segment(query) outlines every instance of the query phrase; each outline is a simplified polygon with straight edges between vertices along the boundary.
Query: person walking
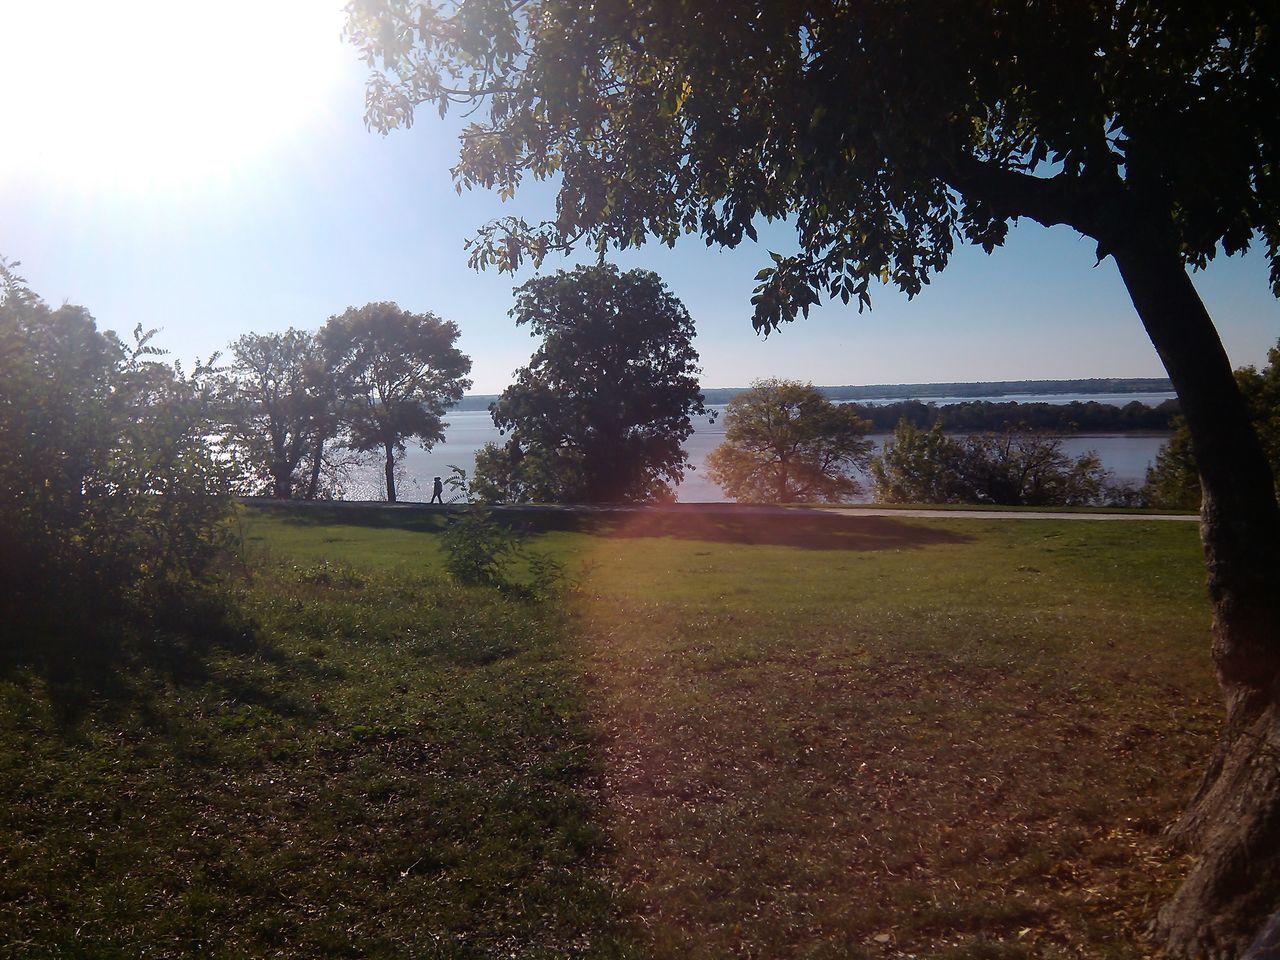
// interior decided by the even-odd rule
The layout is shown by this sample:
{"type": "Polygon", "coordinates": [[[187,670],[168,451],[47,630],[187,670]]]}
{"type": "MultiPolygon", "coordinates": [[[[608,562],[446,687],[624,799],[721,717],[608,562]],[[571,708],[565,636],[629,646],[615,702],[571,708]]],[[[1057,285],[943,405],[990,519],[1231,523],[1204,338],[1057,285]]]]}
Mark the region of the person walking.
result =
{"type": "Polygon", "coordinates": [[[433,492],[430,503],[439,503],[443,505],[443,498],[442,496],[443,486],[441,478],[438,476],[434,478],[433,488],[433,492]]]}

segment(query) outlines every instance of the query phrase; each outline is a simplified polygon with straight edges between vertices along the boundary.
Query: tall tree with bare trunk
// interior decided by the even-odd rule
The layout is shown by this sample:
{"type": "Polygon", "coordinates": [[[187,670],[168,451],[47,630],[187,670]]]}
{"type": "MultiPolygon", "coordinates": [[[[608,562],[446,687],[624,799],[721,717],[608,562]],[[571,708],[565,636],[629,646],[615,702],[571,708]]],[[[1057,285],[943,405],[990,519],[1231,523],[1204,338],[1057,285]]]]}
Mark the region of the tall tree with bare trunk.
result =
{"type": "Polygon", "coordinates": [[[444,438],[444,411],[458,402],[471,383],[467,377],[472,361],[454,346],[460,332],[456,324],[430,313],[414,314],[386,301],[349,309],[330,319],[318,334],[329,366],[333,372],[345,445],[356,451],[382,453],[387,502],[397,502],[395,470],[410,438],[427,450],[444,438]]]}
{"type": "Polygon", "coordinates": [[[222,380],[222,432],[254,478],[264,479],[272,497],[289,500],[301,492],[307,499],[314,498],[316,483],[312,482],[320,467],[325,444],[336,435],[333,384],[315,335],[291,328],[281,333],[243,335],[230,344],[231,361],[222,380]]]}

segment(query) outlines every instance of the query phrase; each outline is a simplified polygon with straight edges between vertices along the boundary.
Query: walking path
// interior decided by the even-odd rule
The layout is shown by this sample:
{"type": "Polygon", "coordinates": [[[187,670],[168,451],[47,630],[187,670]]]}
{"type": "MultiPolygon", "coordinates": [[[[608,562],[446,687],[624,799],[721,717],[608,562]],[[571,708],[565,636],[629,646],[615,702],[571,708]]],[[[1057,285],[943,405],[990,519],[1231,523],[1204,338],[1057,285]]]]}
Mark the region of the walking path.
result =
{"type": "Polygon", "coordinates": [[[988,519],[1119,521],[1178,521],[1199,522],[1198,514],[1160,514],[1014,510],[1008,511],[975,509],[944,510],[938,509],[892,509],[872,507],[838,508],[819,507],[815,509],[851,516],[988,519]]]}
{"type": "MultiPolygon", "coordinates": [[[[1039,510],[995,510],[978,508],[946,509],[912,508],[897,509],[875,506],[787,506],[707,502],[701,503],[594,505],[545,504],[497,505],[488,508],[496,512],[541,513],[648,513],[722,515],[771,515],[828,513],[846,517],[1018,520],[1199,522],[1198,514],[1163,514],[1086,512],[1039,510]]],[[[381,501],[281,501],[265,497],[238,498],[247,505],[309,509],[382,509],[452,512],[465,508],[465,504],[430,505],[416,502],[391,504],[381,501]]]]}

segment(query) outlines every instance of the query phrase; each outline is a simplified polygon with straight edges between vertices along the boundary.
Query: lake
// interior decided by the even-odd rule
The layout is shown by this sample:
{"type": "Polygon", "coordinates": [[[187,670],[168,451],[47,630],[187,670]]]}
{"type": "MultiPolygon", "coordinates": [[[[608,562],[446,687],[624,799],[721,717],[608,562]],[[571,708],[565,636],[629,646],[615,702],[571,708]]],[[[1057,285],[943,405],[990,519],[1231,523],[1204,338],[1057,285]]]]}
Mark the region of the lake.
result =
{"type": "MultiPolygon", "coordinates": [[[[403,477],[397,489],[401,501],[425,501],[430,498],[433,476],[447,477],[449,465],[459,465],[472,475],[475,455],[487,442],[502,440],[487,411],[454,411],[448,414],[445,440],[428,452],[411,444],[403,462],[403,477]]],[[[1167,437],[1161,435],[1127,434],[1073,435],[1063,441],[1063,451],[1074,458],[1092,449],[1119,481],[1141,485],[1146,471],[1167,437]]],[[[709,407],[717,412],[716,423],[708,424],[705,418],[694,421],[695,431],[684,444],[692,467],[676,492],[680,502],[725,502],[723,492],[707,478],[702,468],[708,453],[724,440],[723,404],[709,407]]],[[[1046,403],[1095,402],[1123,405],[1135,400],[1154,407],[1174,395],[1170,393],[1137,393],[1133,394],[1072,394],[945,398],[899,398],[895,399],[920,399],[942,406],[948,403],[985,401],[996,402],[1046,403]]],[[[381,466],[360,469],[347,490],[348,499],[384,500],[381,466]]],[[[871,435],[877,452],[888,434],[871,435]]],[[[869,404],[895,403],[894,399],[860,401],[869,404]]],[[[870,484],[865,484],[864,499],[871,500],[870,484]]]]}

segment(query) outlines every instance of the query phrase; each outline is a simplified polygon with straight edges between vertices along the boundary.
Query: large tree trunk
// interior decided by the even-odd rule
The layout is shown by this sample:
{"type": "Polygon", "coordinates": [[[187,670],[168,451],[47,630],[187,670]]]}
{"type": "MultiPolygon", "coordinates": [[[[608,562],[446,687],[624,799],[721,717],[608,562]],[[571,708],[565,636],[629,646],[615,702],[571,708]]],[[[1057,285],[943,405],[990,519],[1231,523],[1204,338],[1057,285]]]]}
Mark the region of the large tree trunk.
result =
{"type": "Polygon", "coordinates": [[[323,438],[318,438],[315,443],[312,454],[311,470],[307,493],[307,500],[315,500],[318,495],[322,468],[325,442],[323,438]]]}
{"type": "Polygon", "coordinates": [[[292,499],[292,472],[278,461],[272,466],[273,488],[273,496],[278,499],[292,499]]]}
{"type": "Polygon", "coordinates": [[[1191,437],[1203,489],[1201,532],[1213,610],[1212,657],[1226,699],[1226,719],[1221,739],[1193,800],[1171,835],[1199,852],[1201,857],[1172,900],[1161,909],[1152,931],[1172,957],[1228,960],[1242,954],[1280,903],[1280,519],[1273,479],[1215,328],[1174,250],[1143,238],[1112,250],[1129,293],[1178,393],[1191,437]]]}
{"type": "Polygon", "coordinates": [[[384,467],[387,501],[394,504],[396,500],[395,478],[394,474],[395,466],[395,451],[391,444],[384,445],[385,453],[385,462],[384,467]]]}

